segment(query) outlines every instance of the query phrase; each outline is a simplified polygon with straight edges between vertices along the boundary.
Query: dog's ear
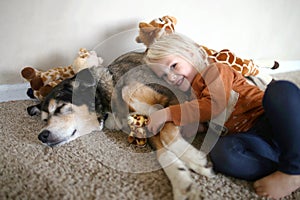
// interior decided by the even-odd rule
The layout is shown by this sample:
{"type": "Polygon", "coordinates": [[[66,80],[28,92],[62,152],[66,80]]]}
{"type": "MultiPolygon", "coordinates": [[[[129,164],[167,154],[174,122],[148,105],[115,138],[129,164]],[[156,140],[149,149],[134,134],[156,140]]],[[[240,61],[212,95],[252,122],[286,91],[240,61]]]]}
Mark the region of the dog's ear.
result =
{"type": "Polygon", "coordinates": [[[96,85],[96,81],[91,70],[88,68],[83,70],[82,70],[78,73],[77,74],[75,80],[75,86],[77,86],[92,87],[96,85]]]}

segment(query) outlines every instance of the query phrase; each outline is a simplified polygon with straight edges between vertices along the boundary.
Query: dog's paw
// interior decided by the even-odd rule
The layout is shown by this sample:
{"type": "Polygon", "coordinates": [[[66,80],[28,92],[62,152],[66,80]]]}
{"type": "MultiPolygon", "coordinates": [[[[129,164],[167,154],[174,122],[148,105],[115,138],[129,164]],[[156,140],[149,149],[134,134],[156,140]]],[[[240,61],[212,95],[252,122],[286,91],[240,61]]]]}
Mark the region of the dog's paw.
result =
{"type": "MultiPolygon", "coordinates": [[[[196,200],[201,199],[201,196],[200,191],[196,184],[197,183],[192,182],[187,185],[181,185],[183,186],[176,188],[177,187],[173,187],[173,196],[174,200],[183,200],[181,199],[196,200]]],[[[183,184],[185,183],[181,183],[179,184],[183,184]]],[[[180,180],[179,182],[181,182],[180,180]]]]}
{"type": "Polygon", "coordinates": [[[173,197],[175,200],[178,199],[178,200],[185,199],[199,199],[199,189],[193,179],[191,178],[189,169],[185,166],[182,166],[181,164],[181,166],[177,168],[177,172],[176,174],[175,181],[172,182],[173,190],[173,197]]]}
{"type": "Polygon", "coordinates": [[[167,151],[158,156],[158,160],[169,179],[172,185],[174,199],[178,200],[185,199],[200,199],[199,197],[200,191],[196,184],[191,175],[191,171],[189,169],[182,160],[178,159],[178,157],[173,153],[169,151],[167,151]]]}
{"type": "Polygon", "coordinates": [[[215,172],[214,172],[212,167],[208,167],[204,166],[206,167],[199,166],[195,167],[197,166],[189,166],[190,169],[198,174],[205,176],[209,178],[211,178],[215,177],[216,173],[215,175],[215,172]]]}
{"type": "Polygon", "coordinates": [[[41,112],[39,106],[40,105],[33,105],[35,106],[31,106],[27,107],[27,113],[31,116],[39,115],[41,112]]]}
{"type": "Polygon", "coordinates": [[[188,167],[184,165],[186,167],[178,167],[177,170],[175,181],[172,182],[173,190],[173,199],[177,200],[186,199],[193,200],[206,199],[208,198],[202,195],[204,195],[203,193],[195,181],[191,178],[190,173],[191,173],[188,167]]]}
{"type": "Polygon", "coordinates": [[[188,168],[196,173],[209,177],[213,177],[214,173],[212,169],[212,165],[208,163],[208,159],[206,154],[204,152],[200,151],[194,147],[182,138],[179,138],[178,140],[174,142],[169,145],[166,144],[162,141],[165,147],[167,148],[175,154],[176,154],[178,158],[184,162],[184,163],[188,168]]]}
{"type": "Polygon", "coordinates": [[[182,159],[189,168],[191,170],[198,174],[203,175],[209,178],[211,178],[215,176],[215,174],[212,167],[212,164],[208,162],[207,156],[202,152],[195,149],[189,149],[179,158],[182,159]]]}

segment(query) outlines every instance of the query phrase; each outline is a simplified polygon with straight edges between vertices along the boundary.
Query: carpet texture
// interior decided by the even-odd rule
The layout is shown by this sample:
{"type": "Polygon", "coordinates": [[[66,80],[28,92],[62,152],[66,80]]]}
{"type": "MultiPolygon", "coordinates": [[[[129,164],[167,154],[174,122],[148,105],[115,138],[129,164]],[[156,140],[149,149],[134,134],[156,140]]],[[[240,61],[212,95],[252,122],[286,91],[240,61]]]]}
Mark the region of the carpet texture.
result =
{"type": "MultiPolygon", "coordinates": [[[[137,148],[128,144],[126,135],[120,132],[100,131],[89,134],[62,146],[51,148],[43,145],[38,141],[37,136],[44,123],[37,117],[31,117],[27,115],[26,108],[36,102],[28,100],[26,101],[15,101],[0,103],[0,177],[0,199],[119,199],[157,199],[168,200],[172,199],[172,189],[169,181],[156,160],[155,155],[149,146],[142,148],[137,148]]],[[[208,179],[193,173],[194,179],[203,195],[203,199],[261,199],[253,192],[252,183],[236,179],[219,174],[214,179],[208,179]]],[[[277,79],[293,80],[300,88],[300,71],[288,73],[272,75],[277,79]]],[[[284,199],[300,199],[300,190],[299,190],[284,199]]],[[[194,145],[199,148],[200,137],[195,137],[194,145]]]]}

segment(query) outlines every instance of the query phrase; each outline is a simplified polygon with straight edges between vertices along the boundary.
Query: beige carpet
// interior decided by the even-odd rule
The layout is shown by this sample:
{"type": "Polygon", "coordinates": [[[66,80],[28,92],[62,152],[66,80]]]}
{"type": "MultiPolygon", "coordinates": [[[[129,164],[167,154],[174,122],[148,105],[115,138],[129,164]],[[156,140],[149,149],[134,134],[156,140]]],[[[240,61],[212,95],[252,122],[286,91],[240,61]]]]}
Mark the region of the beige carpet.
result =
{"type": "MultiPolygon", "coordinates": [[[[155,159],[154,154],[150,148],[136,148],[128,145],[125,134],[118,132],[95,132],[60,147],[51,148],[43,145],[37,140],[37,135],[43,124],[38,117],[29,117],[26,112],[26,107],[35,103],[31,101],[16,101],[12,102],[0,103],[0,199],[106,199],[172,199],[172,189],[169,181],[155,159]]],[[[235,179],[218,174],[216,178],[210,180],[193,173],[194,178],[203,194],[203,199],[259,199],[253,191],[252,183],[235,179]]],[[[275,77],[292,80],[300,87],[300,72],[274,75],[275,77]]],[[[299,190],[285,199],[300,199],[300,192],[299,190]]]]}

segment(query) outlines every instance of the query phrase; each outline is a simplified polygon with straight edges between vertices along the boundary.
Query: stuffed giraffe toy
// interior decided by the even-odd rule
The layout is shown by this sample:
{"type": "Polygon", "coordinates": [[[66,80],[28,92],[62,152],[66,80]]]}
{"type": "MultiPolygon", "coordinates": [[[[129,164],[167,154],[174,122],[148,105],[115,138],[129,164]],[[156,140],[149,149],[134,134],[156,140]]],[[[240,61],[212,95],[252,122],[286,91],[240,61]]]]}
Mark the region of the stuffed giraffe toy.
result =
{"type": "Polygon", "coordinates": [[[42,101],[43,99],[52,89],[54,87],[58,84],[63,80],[67,78],[73,77],[75,73],[74,72],[72,66],[60,67],[53,68],[46,71],[45,72],[41,71],[29,66],[27,66],[22,69],[21,73],[23,78],[27,80],[30,84],[31,88],[30,87],[27,91],[27,95],[32,98],[35,98],[42,101]]]}
{"type": "Polygon", "coordinates": [[[42,101],[47,94],[49,94],[54,87],[64,80],[72,77],[81,70],[85,68],[88,68],[92,66],[97,66],[101,65],[103,61],[102,58],[98,57],[95,51],[89,51],[84,48],[80,48],[78,55],[75,59],[72,65],[67,66],[63,67],[58,67],[52,68],[46,71],[41,71],[29,66],[23,68],[21,72],[22,77],[27,80],[30,84],[31,88],[28,89],[27,94],[30,98],[35,98],[42,101]]]}
{"type": "Polygon", "coordinates": [[[128,140],[129,143],[135,145],[139,147],[143,147],[146,145],[147,139],[146,141],[147,135],[147,129],[144,127],[148,124],[149,120],[147,116],[139,114],[133,113],[131,114],[129,114],[127,120],[128,120],[128,124],[130,128],[131,132],[129,133],[128,140]]]}
{"type": "MultiPolygon", "coordinates": [[[[260,73],[259,66],[254,63],[252,59],[244,59],[240,58],[228,49],[224,49],[219,52],[201,45],[198,46],[206,53],[207,59],[209,63],[214,63],[216,62],[220,63],[224,63],[231,67],[246,77],[251,76],[256,76],[260,73]]],[[[177,18],[170,16],[163,16],[162,18],[158,18],[153,20],[149,23],[143,22],[139,23],[139,36],[137,36],[136,41],[139,43],[144,43],[148,47],[158,38],[164,35],[169,34],[175,33],[175,26],[177,23],[177,18]]],[[[279,67],[279,63],[275,61],[273,65],[269,68],[275,69],[279,67]]]]}
{"type": "MultiPolygon", "coordinates": [[[[246,77],[254,77],[259,75],[260,71],[258,65],[254,64],[253,60],[249,59],[244,59],[237,57],[234,53],[227,49],[224,49],[219,52],[201,45],[198,46],[206,53],[208,63],[222,63],[226,64],[246,77]]],[[[171,16],[163,16],[162,18],[158,18],[153,20],[149,23],[143,22],[139,23],[139,36],[136,37],[136,42],[143,43],[148,47],[158,38],[164,35],[169,34],[175,33],[175,26],[177,22],[176,18],[171,16]]],[[[131,131],[128,137],[128,142],[137,146],[142,147],[146,145],[147,131],[145,127],[149,121],[148,117],[144,115],[134,114],[128,114],[128,124],[131,131]]],[[[268,76],[263,78],[266,80],[264,81],[266,86],[269,82],[273,79],[268,76]]],[[[278,62],[275,61],[273,66],[270,68],[275,69],[279,67],[278,62]]],[[[264,88],[264,86],[260,86],[260,88],[264,88]]],[[[251,81],[255,82],[254,80],[251,81]]]]}

